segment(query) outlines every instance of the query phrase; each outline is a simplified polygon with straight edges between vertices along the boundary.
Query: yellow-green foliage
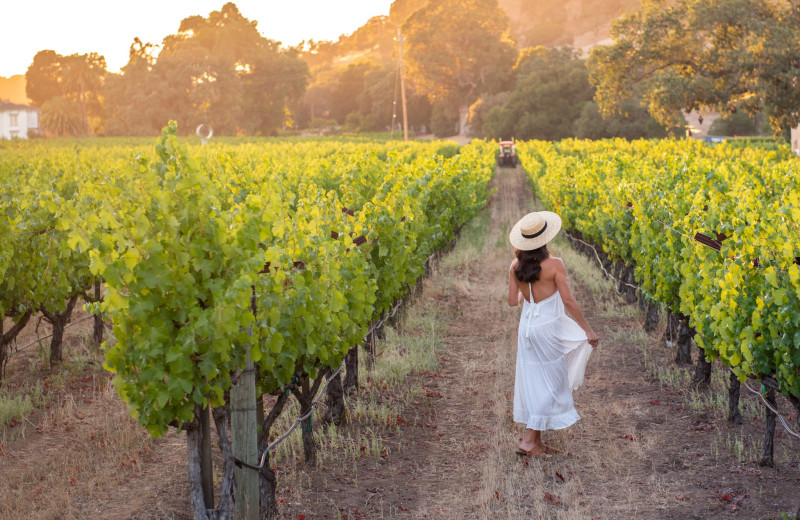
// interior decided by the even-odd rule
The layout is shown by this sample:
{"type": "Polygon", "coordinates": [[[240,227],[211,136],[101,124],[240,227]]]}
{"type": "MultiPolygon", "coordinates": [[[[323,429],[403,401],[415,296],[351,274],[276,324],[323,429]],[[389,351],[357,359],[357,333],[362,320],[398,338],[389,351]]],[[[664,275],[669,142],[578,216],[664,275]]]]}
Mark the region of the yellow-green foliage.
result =
{"type": "Polygon", "coordinates": [[[493,168],[493,146],[480,142],[455,150],[452,144],[439,142],[383,143],[261,141],[187,146],[167,127],[155,149],[116,140],[107,146],[78,140],[73,147],[38,143],[7,147],[0,161],[0,227],[15,246],[1,250],[0,279],[15,290],[0,293],[0,314],[61,305],[69,290],[88,286],[94,276],[101,277],[106,285],[105,301],[93,309],[110,313],[117,342],[106,349],[106,368],[115,373],[114,385],[140,422],[155,434],[162,434],[171,423],[191,420],[197,405],[221,405],[234,373],[244,368],[246,343],[258,370],[260,391],[275,392],[300,377],[338,366],[348,349],[361,342],[369,324],[408,290],[422,273],[426,256],[451,241],[456,230],[484,205],[493,168]]]}

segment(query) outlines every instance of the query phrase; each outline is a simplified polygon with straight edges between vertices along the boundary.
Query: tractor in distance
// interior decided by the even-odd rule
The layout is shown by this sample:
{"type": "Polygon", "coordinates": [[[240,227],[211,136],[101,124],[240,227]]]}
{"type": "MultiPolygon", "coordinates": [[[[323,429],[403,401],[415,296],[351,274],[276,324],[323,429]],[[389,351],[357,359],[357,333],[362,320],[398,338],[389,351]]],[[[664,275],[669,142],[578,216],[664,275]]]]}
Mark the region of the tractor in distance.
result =
{"type": "Polygon", "coordinates": [[[517,167],[517,159],[515,143],[512,141],[501,141],[499,144],[499,154],[497,157],[497,166],[506,166],[517,167]]]}

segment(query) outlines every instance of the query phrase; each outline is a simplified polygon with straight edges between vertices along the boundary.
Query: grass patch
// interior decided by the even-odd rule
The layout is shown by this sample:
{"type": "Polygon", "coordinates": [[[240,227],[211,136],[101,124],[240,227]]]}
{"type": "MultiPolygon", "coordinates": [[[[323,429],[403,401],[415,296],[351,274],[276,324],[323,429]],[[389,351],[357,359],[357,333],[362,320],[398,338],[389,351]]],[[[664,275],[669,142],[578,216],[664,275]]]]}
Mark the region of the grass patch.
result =
{"type": "Polygon", "coordinates": [[[441,268],[446,269],[462,266],[474,261],[478,258],[482,256],[489,245],[488,242],[490,223],[490,217],[487,211],[482,211],[479,215],[474,218],[463,227],[453,250],[441,259],[441,268]]]}
{"type": "Polygon", "coordinates": [[[34,408],[33,402],[30,395],[16,393],[18,394],[8,395],[4,392],[0,396],[0,425],[4,428],[11,426],[15,426],[18,422],[22,422],[25,418],[34,408]]]}

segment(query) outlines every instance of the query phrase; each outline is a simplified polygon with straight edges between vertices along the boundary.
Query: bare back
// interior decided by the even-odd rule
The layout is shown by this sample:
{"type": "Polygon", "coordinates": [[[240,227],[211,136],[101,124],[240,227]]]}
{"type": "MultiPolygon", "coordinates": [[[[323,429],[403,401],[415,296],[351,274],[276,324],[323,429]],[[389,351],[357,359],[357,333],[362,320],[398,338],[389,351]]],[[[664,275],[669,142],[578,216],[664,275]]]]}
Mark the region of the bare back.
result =
{"type": "Polygon", "coordinates": [[[519,282],[519,288],[526,300],[536,303],[543,301],[553,295],[557,291],[556,276],[558,262],[563,264],[560,258],[550,257],[540,262],[541,269],[538,281],[532,283],[533,299],[529,293],[529,284],[519,282]]]}

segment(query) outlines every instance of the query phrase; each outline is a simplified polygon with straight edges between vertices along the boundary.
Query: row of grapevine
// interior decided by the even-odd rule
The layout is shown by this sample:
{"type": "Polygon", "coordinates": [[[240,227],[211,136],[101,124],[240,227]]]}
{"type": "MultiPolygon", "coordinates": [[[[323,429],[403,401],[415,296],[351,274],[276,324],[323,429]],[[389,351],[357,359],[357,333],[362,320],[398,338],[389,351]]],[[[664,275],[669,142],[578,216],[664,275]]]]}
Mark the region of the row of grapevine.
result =
{"type": "Polygon", "coordinates": [[[529,142],[520,144],[520,157],[537,192],[547,207],[561,214],[566,229],[579,232],[585,240],[602,248],[610,259],[631,265],[644,297],[661,303],[676,315],[683,316],[696,333],[695,340],[709,361],[719,359],[743,381],[749,377],[774,382],[774,386],[800,408],[800,207],[800,164],[784,149],[769,151],[742,148],[710,147],[696,141],[585,141],[567,140],[560,143],[529,142]]]}
{"type": "MultiPolygon", "coordinates": [[[[32,157],[27,149],[0,159],[0,179],[4,185],[1,221],[23,255],[2,254],[0,268],[3,287],[0,317],[29,315],[46,305],[63,311],[71,295],[84,292],[97,276],[105,283],[104,301],[93,306],[110,317],[116,342],[106,348],[106,368],[114,373],[113,383],[134,416],[154,435],[162,435],[170,425],[186,428],[191,442],[207,407],[213,407],[222,445],[231,388],[244,372],[248,356],[254,364],[258,395],[295,395],[305,407],[325,375],[338,367],[347,353],[362,341],[369,327],[416,283],[430,254],[452,241],[456,231],[484,205],[493,168],[493,147],[483,142],[461,148],[445,143],[384,144],[320,143],[186,147],[177,139],[173,125],[163,133],[154,155],[145,148],[107,147],[55,150],[32,157]]],[[[228,449],[226,453],[224,487],[234,468],[228,449]]],[[[195,515],[204,519],[208,505],[194,503],[195,515]]],[[[265,424],[260,446],[269,440],[269,424],[265,424]]],[[[272,410],[278,413],[286,400],[281,398],[272,410]]],[[[229,507],[230,500],[222,498],[219,508],[229,507]]],[[[262,475],[269,482],[268,465],[262,475]]]]}

